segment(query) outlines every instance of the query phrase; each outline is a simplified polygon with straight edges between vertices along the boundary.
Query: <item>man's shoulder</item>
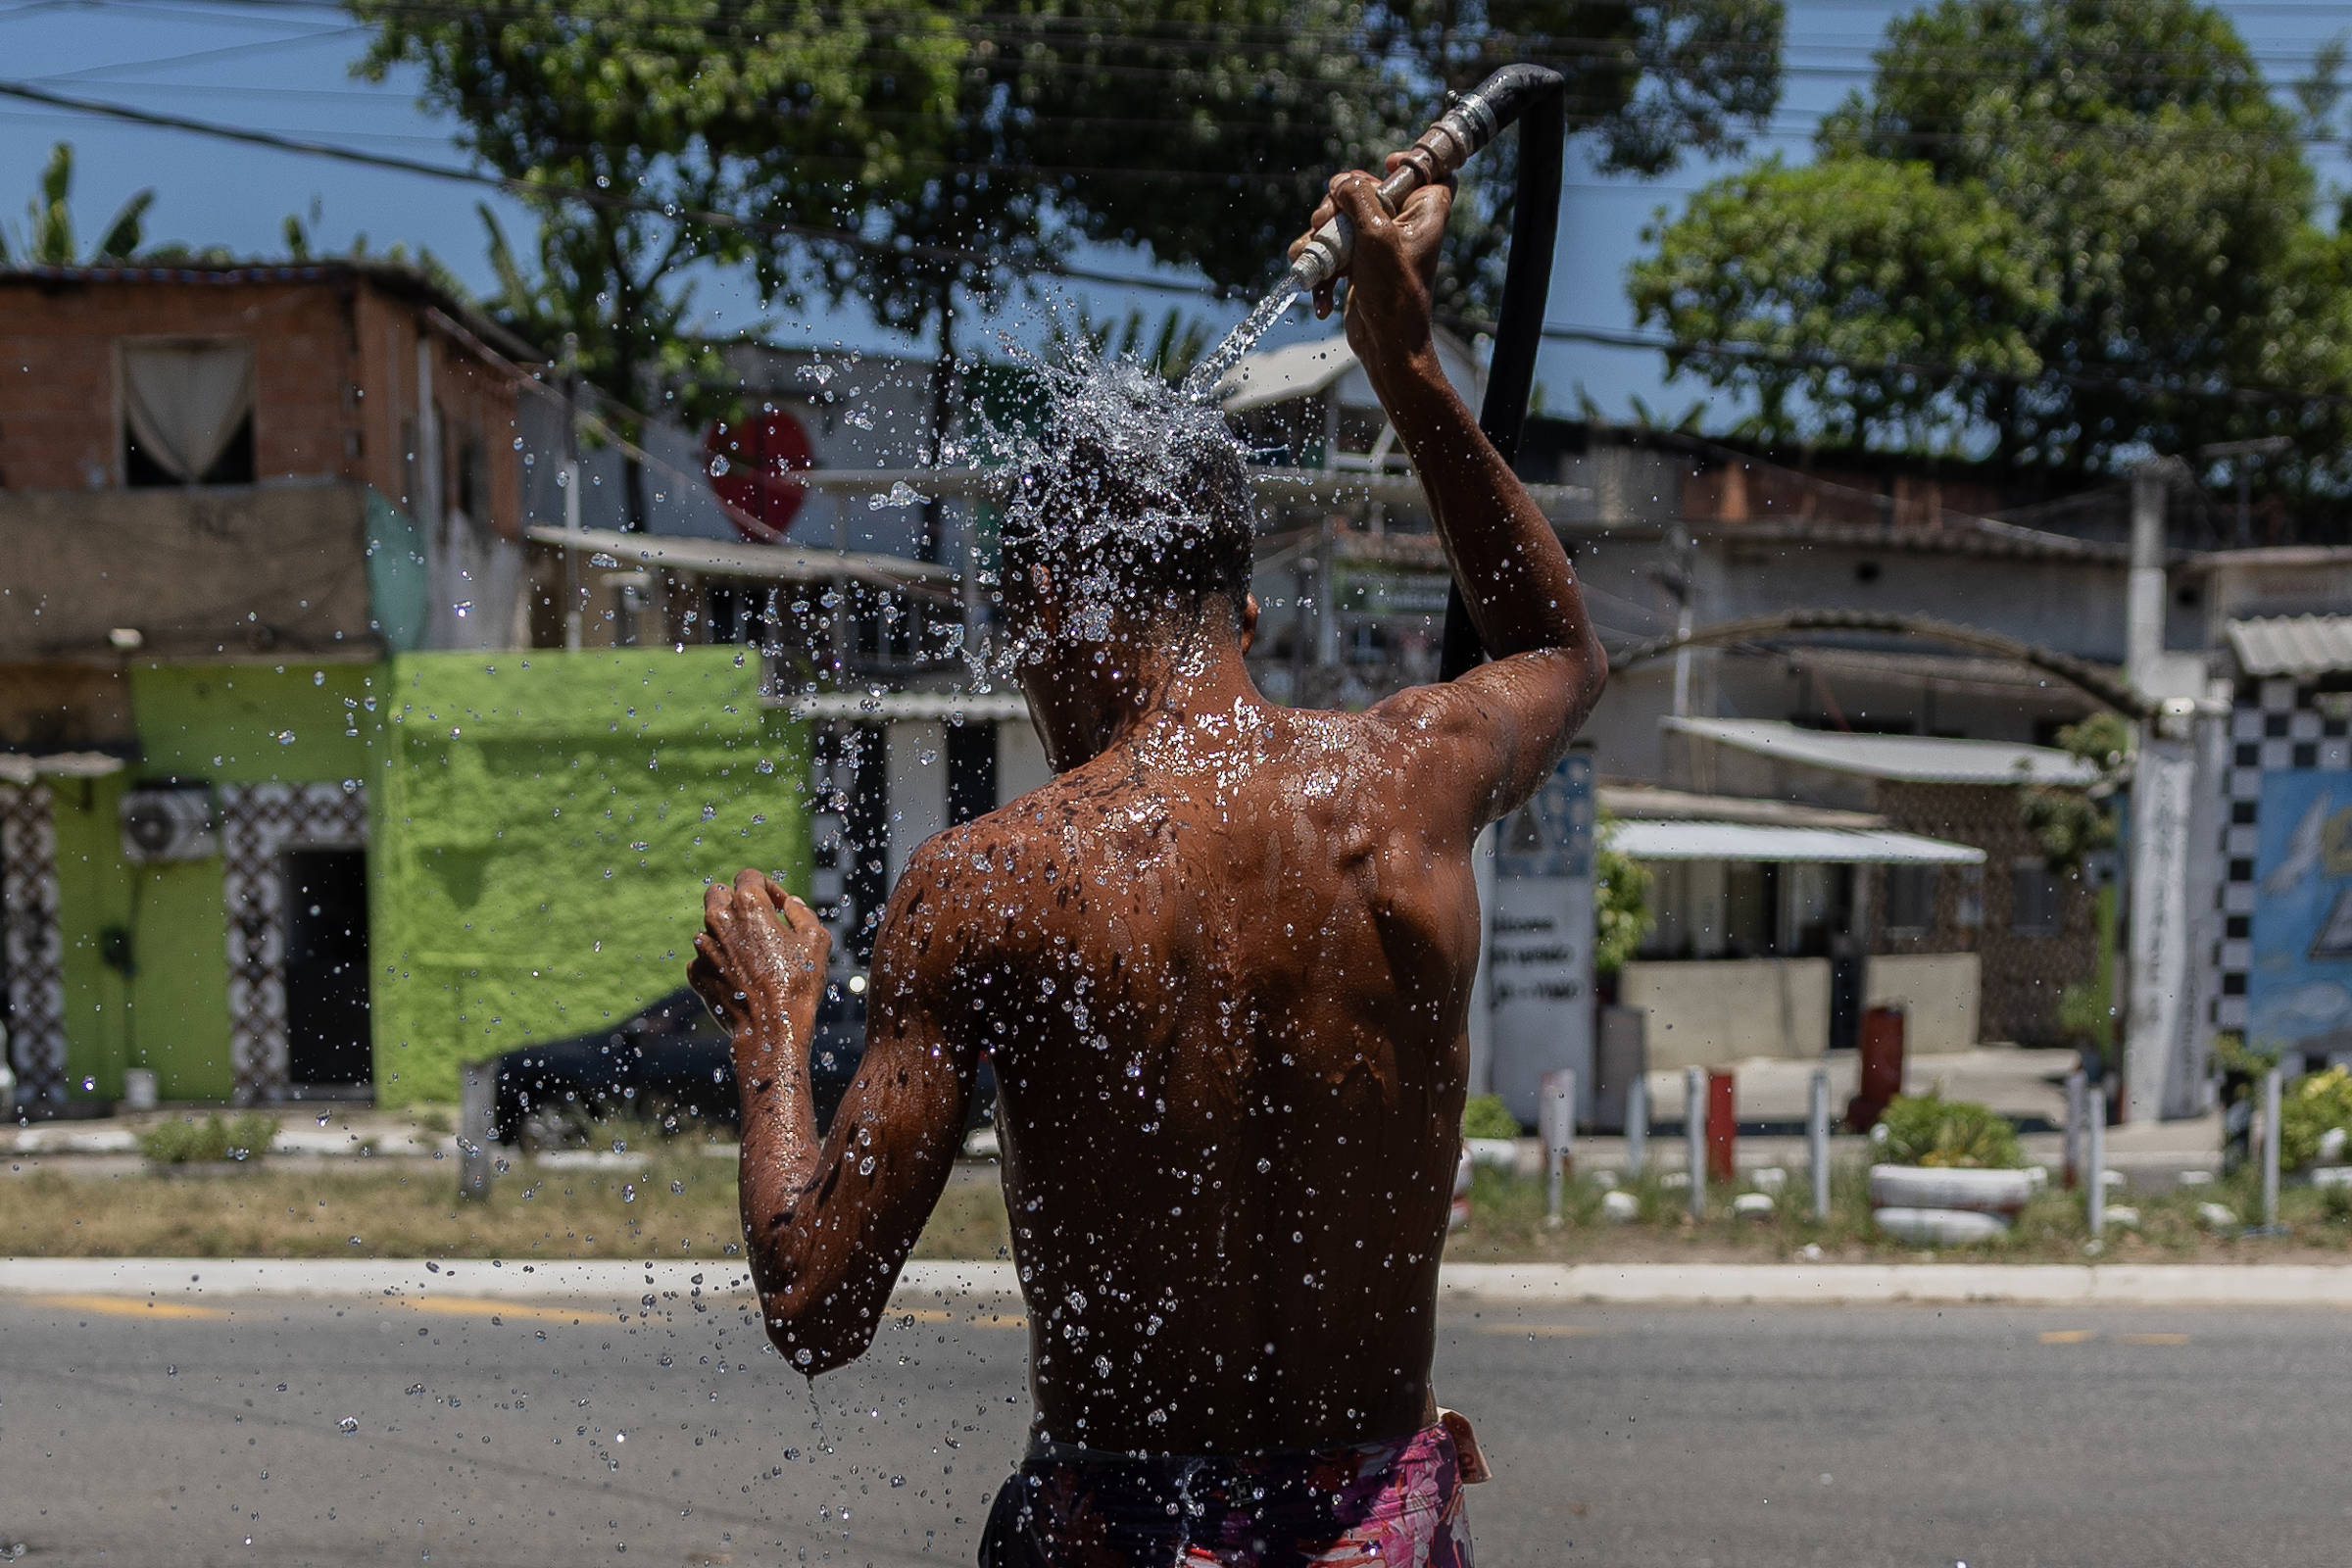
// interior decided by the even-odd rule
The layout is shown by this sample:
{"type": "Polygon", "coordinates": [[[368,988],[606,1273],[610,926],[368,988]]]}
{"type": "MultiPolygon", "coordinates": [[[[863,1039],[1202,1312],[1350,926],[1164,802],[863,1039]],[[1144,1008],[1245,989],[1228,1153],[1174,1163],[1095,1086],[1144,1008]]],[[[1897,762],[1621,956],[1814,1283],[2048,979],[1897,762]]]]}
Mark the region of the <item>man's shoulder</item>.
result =
{"type": "Polygon", "coordinates": [[[1051,784],[970,821],[947,828],[922,842],[910,855],[900,881],[931,897],[968,898],[1028,883],[1069,857],[1072,825],[1068,808],[1039,798],[1054,788],[1051,784]]]}

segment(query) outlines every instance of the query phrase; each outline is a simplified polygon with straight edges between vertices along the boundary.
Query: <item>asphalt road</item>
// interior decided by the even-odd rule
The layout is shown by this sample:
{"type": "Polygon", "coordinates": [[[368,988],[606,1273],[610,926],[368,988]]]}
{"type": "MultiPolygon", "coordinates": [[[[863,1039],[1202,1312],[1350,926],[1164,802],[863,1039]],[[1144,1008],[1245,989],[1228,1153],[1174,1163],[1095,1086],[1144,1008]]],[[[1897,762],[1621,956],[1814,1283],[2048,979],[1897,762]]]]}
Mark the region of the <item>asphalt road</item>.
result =
{"type": "MultiPolygon", "coordinates": [[[[1004,1313],[934,1308],[893,1321],[865,1365],[825,1379],[812,1398],[731,1306],[660,1299],[641,1315],[514,1302],[253,1300],[230,1309],[99,1298],[0,1297],[0,1557],[21,1542],[27,1563],[348,1564],[969,1563],[979,1523],[1024,1431],[1023,1337],[1004,1313]]],[[[1439,1364],[1443,1398],[1472,1414],[1498,1474],[1471,1495],[1479,1556],[1485,1564],[1739,1565],[2276,1565],[2340,1562],[2352,1525],[2343,1455],[2352,1450],[2352,1340],[2340,1315],[2316,1311],[1568,1307],[1449,1313],[1439,1364]]]]}

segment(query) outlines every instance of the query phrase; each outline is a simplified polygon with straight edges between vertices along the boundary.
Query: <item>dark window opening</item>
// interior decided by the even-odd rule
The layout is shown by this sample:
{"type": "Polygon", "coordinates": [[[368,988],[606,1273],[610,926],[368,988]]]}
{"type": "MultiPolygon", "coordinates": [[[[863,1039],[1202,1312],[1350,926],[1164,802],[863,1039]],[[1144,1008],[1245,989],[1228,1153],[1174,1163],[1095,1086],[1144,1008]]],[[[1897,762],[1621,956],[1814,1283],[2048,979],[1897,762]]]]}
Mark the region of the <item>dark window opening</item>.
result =
{"type": "Polygon", "coordinates": [[[2062,927],[2062,886],[2059,878],[2040,858],[2022,858],[2015,862],[2012,869],[2010,928],[2014,933],[2028,935],[2055,935],[2062,927]]]}
{"type": "Polygon", "coordinates": [[[285,978],[289,1080],[296,1085],[365,1085],[371,1080],[371,1050],[366,854],[362,851],[315,849],[290,851],[280,858],[285,898],[285,978]]]}
{"type": "Polygon", "coordinates": [[[1938,867],[1926,864],[1896,864],[1887,866],[1885,874],[1886,925],[1889,932],[1912,934],[1924,933],[1934,925],[1936,898],[1938,882],[1938,867]]]}
{"type": "Polygon", "coordinates": [[[947,729],[946,762],[949,816],[951,825],[971,821],[995,809],[998,804],[996,725],[969,721],[947,729]]]}

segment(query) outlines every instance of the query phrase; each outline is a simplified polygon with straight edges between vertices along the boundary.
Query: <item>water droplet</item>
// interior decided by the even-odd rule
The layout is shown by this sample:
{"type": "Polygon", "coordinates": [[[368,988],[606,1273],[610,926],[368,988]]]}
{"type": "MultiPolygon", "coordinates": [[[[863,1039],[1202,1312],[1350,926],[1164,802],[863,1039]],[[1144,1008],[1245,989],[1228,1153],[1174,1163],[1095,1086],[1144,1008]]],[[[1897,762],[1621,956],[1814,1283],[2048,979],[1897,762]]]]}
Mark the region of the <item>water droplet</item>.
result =
{"type": "Polygon", "coordinates": [[[356,1433],[359,1423],[355,1417],[346,1416],[338,1423],[340,1431],[347,1435],[356,1433]]]}
{"type": "Polygon", "coordinates": [[[906,480],[896,480],[888,492],[869,499],[868,506],[871,511],[902,509],[927,503],[929,498],[918,493],[906,480]]]}

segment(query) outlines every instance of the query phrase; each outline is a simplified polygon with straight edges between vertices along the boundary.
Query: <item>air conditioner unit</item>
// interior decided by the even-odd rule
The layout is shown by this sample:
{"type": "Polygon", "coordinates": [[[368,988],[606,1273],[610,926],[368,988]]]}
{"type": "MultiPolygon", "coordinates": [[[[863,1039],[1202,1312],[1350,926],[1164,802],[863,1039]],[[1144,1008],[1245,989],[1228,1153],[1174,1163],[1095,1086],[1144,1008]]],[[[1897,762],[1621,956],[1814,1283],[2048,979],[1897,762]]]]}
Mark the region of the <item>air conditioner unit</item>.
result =
{"type": "Polygon", "coordinates": [[[126,793],[121,804],[122,846],[125,859],[135,863],[208,858],[220,853],[211,793],[206,785],[139,788],[126,793]]]}

